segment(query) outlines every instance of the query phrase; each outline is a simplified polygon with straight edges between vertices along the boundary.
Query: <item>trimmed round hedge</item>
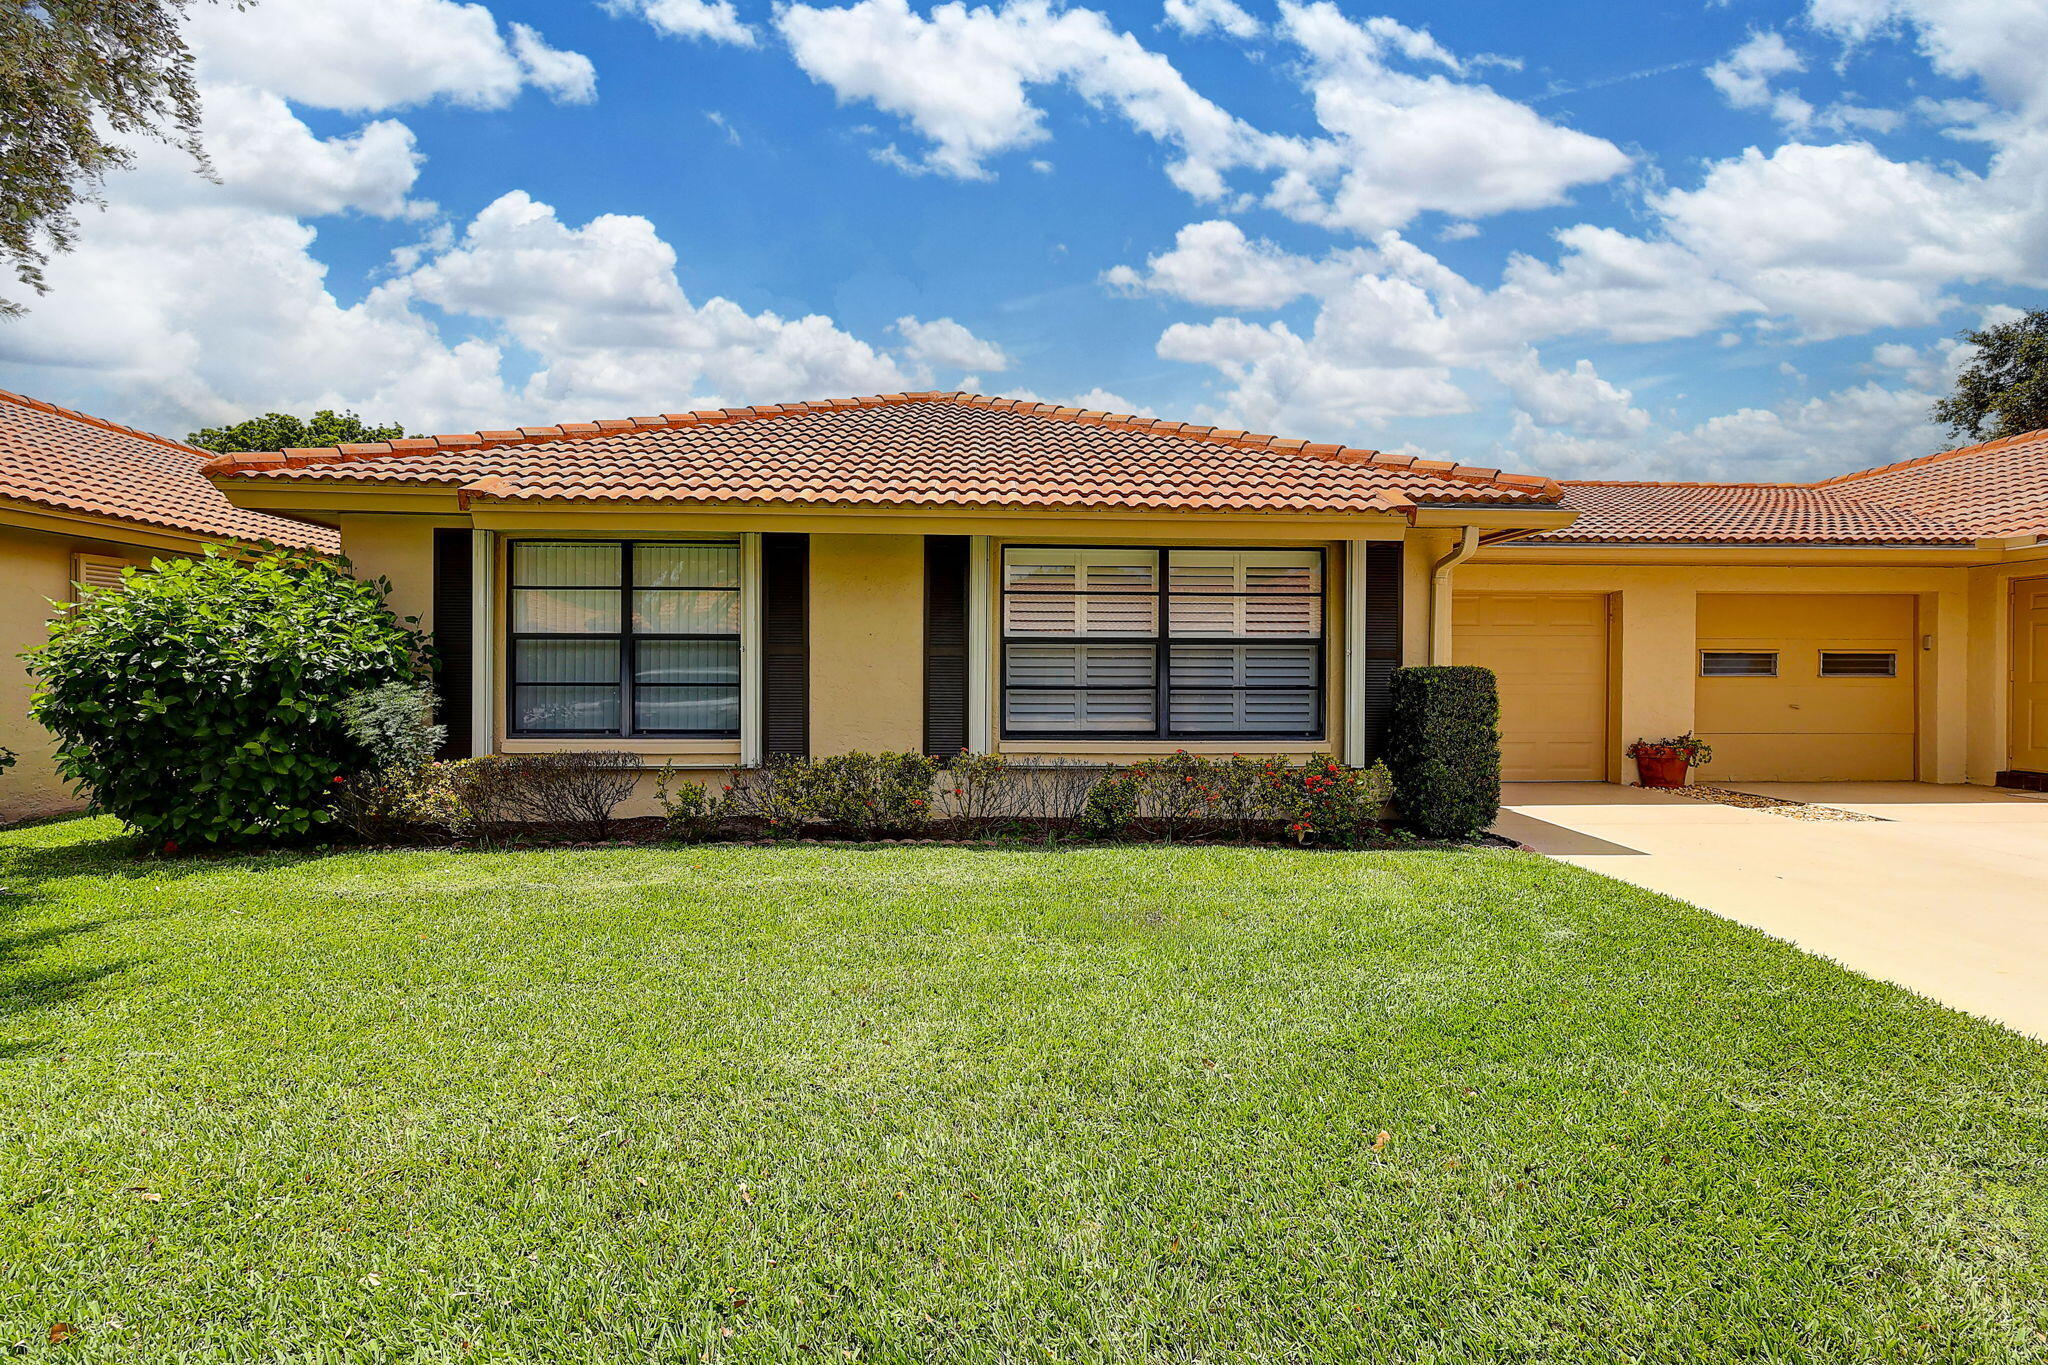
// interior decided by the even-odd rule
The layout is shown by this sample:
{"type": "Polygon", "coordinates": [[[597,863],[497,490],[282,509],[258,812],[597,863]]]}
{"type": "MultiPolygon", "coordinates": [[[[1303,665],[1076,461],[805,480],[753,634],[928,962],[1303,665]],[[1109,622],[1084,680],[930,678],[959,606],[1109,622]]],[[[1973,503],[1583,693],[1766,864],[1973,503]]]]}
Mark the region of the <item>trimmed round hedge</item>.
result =
{"type": "Polygon", "coordinates": [[[305,836],[332,818],[335,779],[355,770],[365,757],[344,727],[343,702],[362,689],[420,676],[423,640],[384,605],[389,584],[355,580],[342,564],[297,552],[271,551],[246,559],[208,552],[204,558],[159,561],[148,571],[126,570],[121,591],[90,591],[51,623],[49,643],[25,655],[40,685],[30,713],[59,737],[58,769],[90,796],[94,809],[120,817],[149,839],[184,846],[276,840],[305,836]]]}
{"type": "Polygon", "coordinates": [[[1499,713],[1495,675],[1485,667],[1448,665],[1399,668],[1391,674],[1386,759],[1393,778],[1395,804],[1404,822],[1427,838],[1468,839],[1484,832],[1498,814],[1500,793],[1500,754],[1497,724],[1499,713]]]}

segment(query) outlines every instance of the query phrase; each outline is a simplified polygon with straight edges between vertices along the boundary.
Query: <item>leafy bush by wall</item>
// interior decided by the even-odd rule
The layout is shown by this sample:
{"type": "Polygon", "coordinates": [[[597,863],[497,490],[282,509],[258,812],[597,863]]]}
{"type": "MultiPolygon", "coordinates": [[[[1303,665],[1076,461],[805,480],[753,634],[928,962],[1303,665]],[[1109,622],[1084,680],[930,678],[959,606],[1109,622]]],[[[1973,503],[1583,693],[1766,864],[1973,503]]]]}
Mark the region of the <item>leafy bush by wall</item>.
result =
{"type": "Polygon", "coordinates": [[[339,709],[346,732],[367,757],[371,769],[381,771],[417,769],[432,761],[446,738],[446,727],[435,723],[436,698],[430,686],[419,682],[391,682],[344,697],[339,709]]]}
{"type": "Polygon", "coordinates": [[[95,809],[118,816],[150,839],[184,846],[293,839],[309,835],[332,819],[336,778],[365,766],[367,755],[349,735],[342,713],[346,699],[371,687],[416,679],[421,637],[385,607],[386,583],[358,581],[333,561],[277,550],[246,560],[209,553],[200,559],[159,561],[150,572],[127,574],[122,591],[92,591],[51,622],[49,642],[26,655],[40,686],[30,714],[59,737],[58,770],[88,793],[95,809]]]}
{"type": "Polygon", "coordinates": [[[1468,839],[1484,831],[1499,812],[1500,765],[1496,679],[1489,669],[1471,666],[1430,666],[1396,669],[1391,678],[1387,762],[1392,774],[1394,800],[1405,823],[1428,838],[1468,839]]]}

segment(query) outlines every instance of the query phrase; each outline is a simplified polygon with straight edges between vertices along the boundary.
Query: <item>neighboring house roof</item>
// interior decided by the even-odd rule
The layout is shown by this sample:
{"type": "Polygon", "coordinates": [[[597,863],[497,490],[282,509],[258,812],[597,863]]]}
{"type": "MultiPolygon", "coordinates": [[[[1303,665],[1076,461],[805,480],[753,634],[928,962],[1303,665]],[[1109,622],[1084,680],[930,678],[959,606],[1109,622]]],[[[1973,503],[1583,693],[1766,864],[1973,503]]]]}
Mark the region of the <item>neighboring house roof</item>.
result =
{"type": "Polygon", "coordinates": [[[1973,545],[1978,541],[2048,535],[2048,429],[1810,483],[1689,483],[1564,481],[1563,504],[1581,513],[1572,526],[1524,538],[1536,542],[1664,544],[1824,544],[1973,545]]]}
{"type": "Polygon", "coordinates": [[[1831,478],[1816,486],[1936,516],[1968,526],[1982,536],[1999,538],[2048,534],[2048,430],[2040,430],[1831,478]]]}
{"type": "Polygon", "coordinates": [[[452,486],[467,499],[858,505],[1111,508],[1329,513],[1409,510],[1434,504],[1556,506],[1560,490],[1550,479],[1250,433],[960,393],[911,393],[426,438],[225,458],[206,469],[215,478],[452,486]]]}
{"type": "Polygon", "coordinates": [[[338,535],[327,528],[234,507],[199,471],[216,457],[212,452],[0,389],[0,497],[61,511],[111,519],[203,538],[279,544],[331,552],[338,549],[338,535]]]}

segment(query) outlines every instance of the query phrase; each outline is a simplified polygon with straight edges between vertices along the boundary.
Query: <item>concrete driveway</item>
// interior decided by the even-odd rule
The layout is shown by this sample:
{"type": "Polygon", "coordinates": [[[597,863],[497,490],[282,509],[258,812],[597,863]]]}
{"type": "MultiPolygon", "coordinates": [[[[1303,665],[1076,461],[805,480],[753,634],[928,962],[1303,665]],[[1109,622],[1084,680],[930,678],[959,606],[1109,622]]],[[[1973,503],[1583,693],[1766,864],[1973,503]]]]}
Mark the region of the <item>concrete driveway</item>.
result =
{"type": "Polygon", "coordinates": [[[1904,783],[1724,784],[1733,789],[1878,816],[1873,822],[1820,823],[1610,784],[1507,784],[1496,832],[1548,855],[1679,899],[1755,927],[1847,966],[2038,1037],[2048,1038],[2048,799],[1984,788],[1904,783]]]}

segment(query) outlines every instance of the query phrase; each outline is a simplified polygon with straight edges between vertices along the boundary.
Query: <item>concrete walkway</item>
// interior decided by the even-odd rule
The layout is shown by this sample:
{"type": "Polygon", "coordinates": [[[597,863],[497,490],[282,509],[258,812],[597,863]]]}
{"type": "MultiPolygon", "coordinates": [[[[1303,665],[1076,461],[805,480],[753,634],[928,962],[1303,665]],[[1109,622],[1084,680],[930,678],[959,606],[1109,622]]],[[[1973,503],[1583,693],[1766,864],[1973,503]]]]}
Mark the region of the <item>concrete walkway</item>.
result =
{"type": "Polygon", "coordinates": [[[1496,832],[1551,856],[1697,905],[1874,976],[2048,1040],[2048,798],[1975,787],[1899,783],[1727,784],[1738,790],[1860,811],[1880,818],[1871,822],[1817,822],[1606,784],[1507,784],[1496,832]]]}

